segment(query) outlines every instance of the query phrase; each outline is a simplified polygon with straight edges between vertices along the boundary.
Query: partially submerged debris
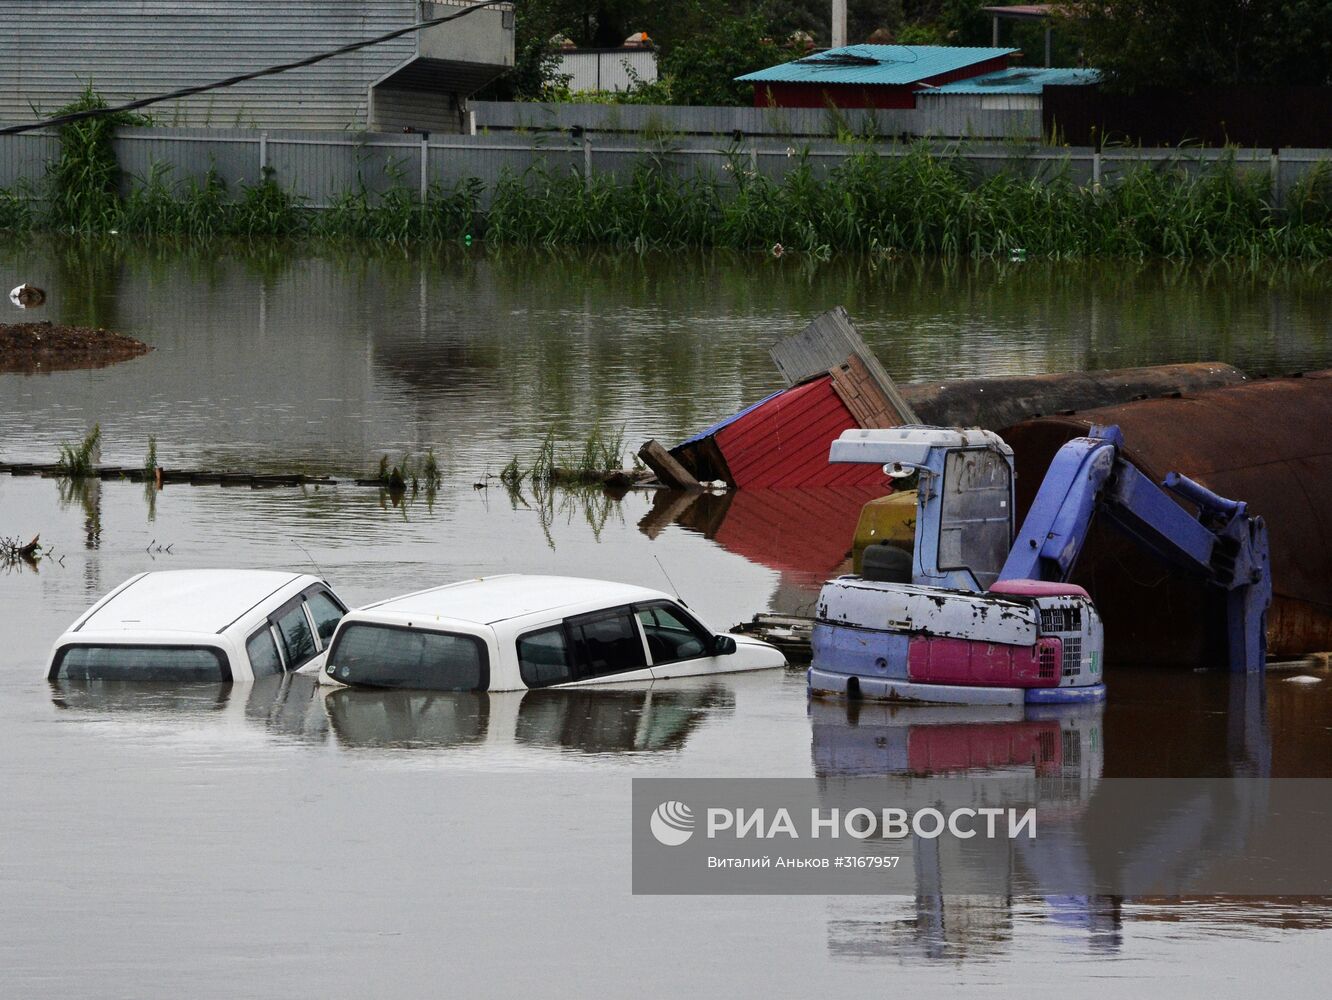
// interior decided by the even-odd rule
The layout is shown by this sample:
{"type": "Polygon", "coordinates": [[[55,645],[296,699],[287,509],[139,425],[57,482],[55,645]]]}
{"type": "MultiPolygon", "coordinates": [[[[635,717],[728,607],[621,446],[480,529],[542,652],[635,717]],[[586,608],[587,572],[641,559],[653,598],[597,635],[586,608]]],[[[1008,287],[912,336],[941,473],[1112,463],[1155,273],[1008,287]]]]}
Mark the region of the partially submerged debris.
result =
{"type": "Polygon", "coordinates": [[[100,329],[52,324],[47,321],[15,324],[0,324],[0,372],[34,373],[102,367],[140,356],[152,350],[148,345],[132,337],[100,329]]]}
{"type": "Polygon", "coordinates": [[[887,485],[876,469],[829,466],[827,448],[844,430],[881,428],[920,423],[999,430],[1028,418],[1246,382],[1243,372],[1215,362],[1106,371],[952,380],[896,385],[858,333],[840,306],[818,317],[809,327],[774,344],[769,353],[788,387],[709,427],[669,451],[686,476],[699,480],[721,480],[737,488],[802,488],[818,486],[887,485]]]}
{"type": "Polygon", "coordinates": [[[18,538],[0,536],[0,563],[7,566],[12,565],[21,561],[31,566],[35,566],[43,554],[43,549],[40,543],[40,536],[36,535],[29,542],[24,543],[18,538]]]}
{"type": "Polygon", "coordinates": [[[29,283],[25,282],[12,289],[9,296],[11,303],[21,308],[35,308],[41,306],[45,301],[46,296],[44,290],[29,283]]]}
{"type": "Polygon", "coordinates": [[[758,638],[778,648],[792,661],[807,662],[811,655],[812,618],[764,613],[758,613],[748,622],[738,624],[731,629],[732,633],[758,638]]]}
{"type": "Polygon", "coordinates": [[[697,479],[659,443],[654,438],[643,444],[638,452],[638,456],[656,475],[663,484],[670,488],[682,490],[697,491],[703,488],[697,479]]]}

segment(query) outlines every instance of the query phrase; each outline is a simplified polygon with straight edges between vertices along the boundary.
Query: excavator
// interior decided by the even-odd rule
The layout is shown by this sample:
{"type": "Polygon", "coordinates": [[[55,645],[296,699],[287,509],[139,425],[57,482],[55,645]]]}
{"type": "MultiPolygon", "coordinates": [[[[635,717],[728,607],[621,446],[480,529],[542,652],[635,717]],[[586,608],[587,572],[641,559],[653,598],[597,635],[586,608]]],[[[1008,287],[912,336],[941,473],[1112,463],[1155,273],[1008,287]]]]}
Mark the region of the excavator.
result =
{"type": "Polygon", "coordinates": [[[1056,454],[1021,526],[1015,531],[1014,453],[999,435],[987,430],[907,426],[845,431],[830,447],[830,462],[879,464],[900,489],[880,503],[878,523],[888,527],[857,551],[860,573],[834,578],[821,588],[812,633],[810,694],[918,703],[1011,705],[1092,702],[1104,699],[1104,629],[1089,592],[1068,582],[1094,519],[1102,517],[1157,557],[1204,582],[1214,598],[1225,666],[1235,673],[1265,669],[1266,615],[1272,592],[1266,525],[1241,502],[1225,499],[1176,472],[1157,485],[1125,457],[1123,436],[1117,427],[1093,427],[1087,436],[1070,441],[1056,454]]]}

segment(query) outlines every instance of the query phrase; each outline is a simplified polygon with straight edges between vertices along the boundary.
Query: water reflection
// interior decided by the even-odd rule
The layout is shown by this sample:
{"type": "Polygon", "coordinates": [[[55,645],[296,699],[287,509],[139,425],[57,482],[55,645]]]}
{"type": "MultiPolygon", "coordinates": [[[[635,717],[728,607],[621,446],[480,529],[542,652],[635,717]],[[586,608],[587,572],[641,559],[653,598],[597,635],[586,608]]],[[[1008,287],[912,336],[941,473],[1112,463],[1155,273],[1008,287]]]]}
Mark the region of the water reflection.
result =
{"type": "Polygon", "coordinates": [[[705,719],[730,716],[735,707],[733,691],[716,682],[674,682],[666,687],[648,685],[560,691],[500,692],[441,692],[332,688],[318,685],[312,675],[290,674],[265,678],[248,685],[213,684],[189,685],[67,680],[51,682],[52,703],[61,709],[161,724],[196,726],[236,717],[264,734],[321,744],[330,742],[344,749],[408,749],[443,750],[484,744],[495,751],[527,746],[586,754],[623,754],[680,751],[705,719]]]}
{"type": "MultiPolygon", "coordinates": [[[[1032,895],[1038,885],[1099,883],[1125,878],[1137,884],[1174,885],[1254,848],[1279,859],[1291,850],[1263,830],[1269,818],[1266,780],[1237,780],[1186,787],[1157,804],[1148,823],[1138,801],[1130,817],[1122,796],[1102,796],[1104,777],[1222,777],[1267,780],[1273,773],[1272,733],[1268,721],[1268,686],[1282,683],[1259,676],[1150,675],[1114,710],[1093,706],[1006,708],[899,706],[875,703],[810,702],[812,759],[824,804],[864,792],[852,779],[882,778],[886,804],[910,805],[930,777],[966,775],[984,779],[981,788],[1031,786],[1030,800],[1040,805],[1040,836],[1035,840],[972,842],[914,837],[892,845],[915,870],[916,896],[908,907],[893,899],[839,899],[829,905],[828,944],[830,954],[847,957],[914,954],[931,959],[997,955],[1009,951],[1018,921],[1036,921],[1060,930],[1066,941],[1093,952],[1119,949],[1124,920],[1192,920],[1203,926],[1277,922],[1284,927],[1332,927],[1332,901],[1324,897],[1297,900],[1280,897],[1123,897],[1104,895],[1032,895]],[[978,895],[959,892],[958,886],[973,885],[978,856],[987,872],[1002,872],[1007,893],[978,895]],[[1146,722],[1138,700],[1154,705],[1146,722]]],[[[1283,733],[1287,741],[1303,741],[1306,732],[1283,733]]],[[[1329,761],[1322,761],[1317,772],[1326,777],[1329,761]]]]}
{"type": "Polygon", "coordinates": [[[708,715],[730,712],[734,703],[730,692],[719,686],[685,689],[638,686],[625,689],[475,693],[448,693],[338,689],[325,696],[324,704],[339,744],[346,748],[444,748],[484,743],[492,747],[535,746],[588,754],[609,754],[679,750],[708,715]]]}
{"type": "Polygon", "coordinates": [[[519,743],[571,750],[588,754],[673,751],[682,749],[695,730],[709,717],[730,715],[735,708],[732,691],[716,683],[694,688],[667,686],[620,690],[530,691],[523,696],[514,736],[519,743]]]}
{"type": "Polygon", "coordinates": [[[187,716],[199,714],[209,715],[223,711],[231,704],[233,685],[218,683],[185,684],[90,680],[62,680],[50,681],[52,703],[59,709],[124,716],[137,716],[144,719],[187,716]]]}
{"type": "MultiPolygon", "coordinates": [[[[850,778],[885,777],[885,804],[920,806],[933,800],[915,801],[930,788],[916,780],[939,776],[984,775],[1008,788],[1027,787],[1025,799],[1040,805],[1042,844],[1048,842],[1047,830],[1062,829],[1084,811],[1103,773],[1103,709],[1102,705],[1010,707],[966,706],[933,707],[815,700],[810,703],[813,761],[822,803],[853,808],[863,796],[863,784],[850,778]]],[[[840,900],[832,904],[829,922],[829,951],[844,956],[915,954],[927,958],[975,956],[1002,953],[1013,937],[1015,880],[1023,861],[1006,840],[985,841],[982,863],[1012,888],[1004,895],[962,892],[977,862],[977,840],[964,845],[956,839],[911,837],[909,842],[894,842],[893,849],[915,871],[915,905],[903,913],[893,901],[840,900]],[[885,918],[884,909],[900,911],[885,918]]],[[[1118,904],[1103,897],[1066,897],[1050,903],[1051,913],[1084,926],[1101,947],[1118,942],[1118,904]]],[[[979,806],[997,788],[992,780],[976,786],[979,806]]]]}
{"type": "Polygon", "coordinates": [[[779,582],[769,603],[770,609],[783,614],[811,614],[823,581],[850,570],[852,537],[863,505],[884,493],[877,486],[796,490],[753,489],[713,493],[691,493],[661,490],[654,494],[651,509],[638,521],[638,531],[653,539],[672,523],[712,541],[722,549],[779,572],[779,582]]]}
{"type": "Polygon", "coordinates": [[[321,690],[312,675],[287,674],[266,677],[249,684],[212,683],[192,684],[90,680],[58,680],[50,682],[52,704],[59,709],[79,713],[114,716],[119,721],[129,721],[176,730],[229,725],[238,722],[268,734],[322,742],[328,733],[328,721],[317,693],[321,690]]]}
{"type": "MultiPolygon", "coordinates": [[[[60,508],[65,511],[76,505],[82,510],[84,517],[84,547],[89,550],[95,550],[100,547],[102,528],[102,481],[96,477],[73,478],[62,477],[56,480],[59,497],[60,508]]],[[[155,504],[150,502],[150,515],[155,515],[155,504]]]]}
{"type": "Polygon", "coordinates": [[[0,247],[0,263],[42,282],[53,321],[119,330],[151,344],[152,354],[99,372],[0,377],[0,426],[13,459],[49,460],[57,444],[102,423],[109,459],[136,462],[150,433],[183,466],[361,474],[383,453],[448,447],[452,470],[469,476],[498,471],[513,454],[529,454],[552,426],[561,440],[577,440],[594,426],[625,427],[628,441],[676,441],[780,387],[765,348],[833,304],[844,303],[889,371],[899,379],[1105,368],[1215,358],[1254,372],[1320,368],[1332,363],[1325,313],[1328,264],[1247,267],[1235,264],[877,261],[849,254],[821,263],[724,252],[633,255],[287,244],[281,241],[193,246],[173,242],[32,237],[0,247]]]}

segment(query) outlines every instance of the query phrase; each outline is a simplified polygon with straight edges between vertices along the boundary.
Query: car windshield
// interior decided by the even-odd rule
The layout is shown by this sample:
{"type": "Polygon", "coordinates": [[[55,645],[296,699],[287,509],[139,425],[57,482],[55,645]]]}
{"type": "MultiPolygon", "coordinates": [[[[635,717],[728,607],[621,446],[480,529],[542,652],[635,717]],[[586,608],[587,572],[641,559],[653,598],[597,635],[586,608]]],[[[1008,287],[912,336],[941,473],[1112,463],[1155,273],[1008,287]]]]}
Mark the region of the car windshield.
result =
{"type": "Polygon", "coordinates": [[[355,622],[345,625],[337,635],[326,668],[329,675],[343,684],[387,688],[406,688],[459,691],[488,689],[489,683],[488,661],[483,643],[476,637],[457,634],[355,622]]]}
{"type": "Polygon", "coordinates": [[[52,680],[181,681],[228,681],[232,678],[229,665],[222,651],[213,647],[193,646],[73,645],[61,650],[50,676],[52,680]]]}

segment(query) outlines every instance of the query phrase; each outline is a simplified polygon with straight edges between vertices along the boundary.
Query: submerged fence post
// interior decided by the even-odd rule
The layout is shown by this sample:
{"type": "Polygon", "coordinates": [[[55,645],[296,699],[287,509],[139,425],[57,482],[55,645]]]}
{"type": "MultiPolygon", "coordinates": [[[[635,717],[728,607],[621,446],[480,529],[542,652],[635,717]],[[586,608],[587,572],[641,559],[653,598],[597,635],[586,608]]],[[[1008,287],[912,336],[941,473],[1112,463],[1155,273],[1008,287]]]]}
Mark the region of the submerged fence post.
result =
{"type": "Polygon", "coordinates": [[[1269,163],[1271,199],[1272,206],[1279,206],[1281,194],[1280,187],[1280,159],[1279,150],[1275,148],[1271,151],[1269,163]]]}
{"type": "Polygon", "coordinates": [[[1100,191],[1102,180],[1102,157],[1099,149],[1093,152],[1092,159],[1092,183],[1094,191],[1100,191]]]}
{"type": "Polygon", "coordinates": [[[751,177],[757,177],[758,155],[757,145],[751,145],[749,150],[750,172],[751,177]]]}
{"type": "Polygon", "coordinates": [[[583,140],[583,170],[585,185],[585,189],[590,190],[592,185],[592,147],[590,135],[584,131],[583,140]]]}
{"type": "Polygon", "coordinates": [[[424,205],[427,199],[429,187],[429,149],[428,145],[429,133],[423,133],[420,142],[420,161],[419,192],[420,202],[424,205]]]}
{"type": "Polygon", "coordinates": [[[259,151],[258,156],[260,181],[262,182],[268,166],[267,147],[267,132],[261,132],[259,138],[259,151]]]}

